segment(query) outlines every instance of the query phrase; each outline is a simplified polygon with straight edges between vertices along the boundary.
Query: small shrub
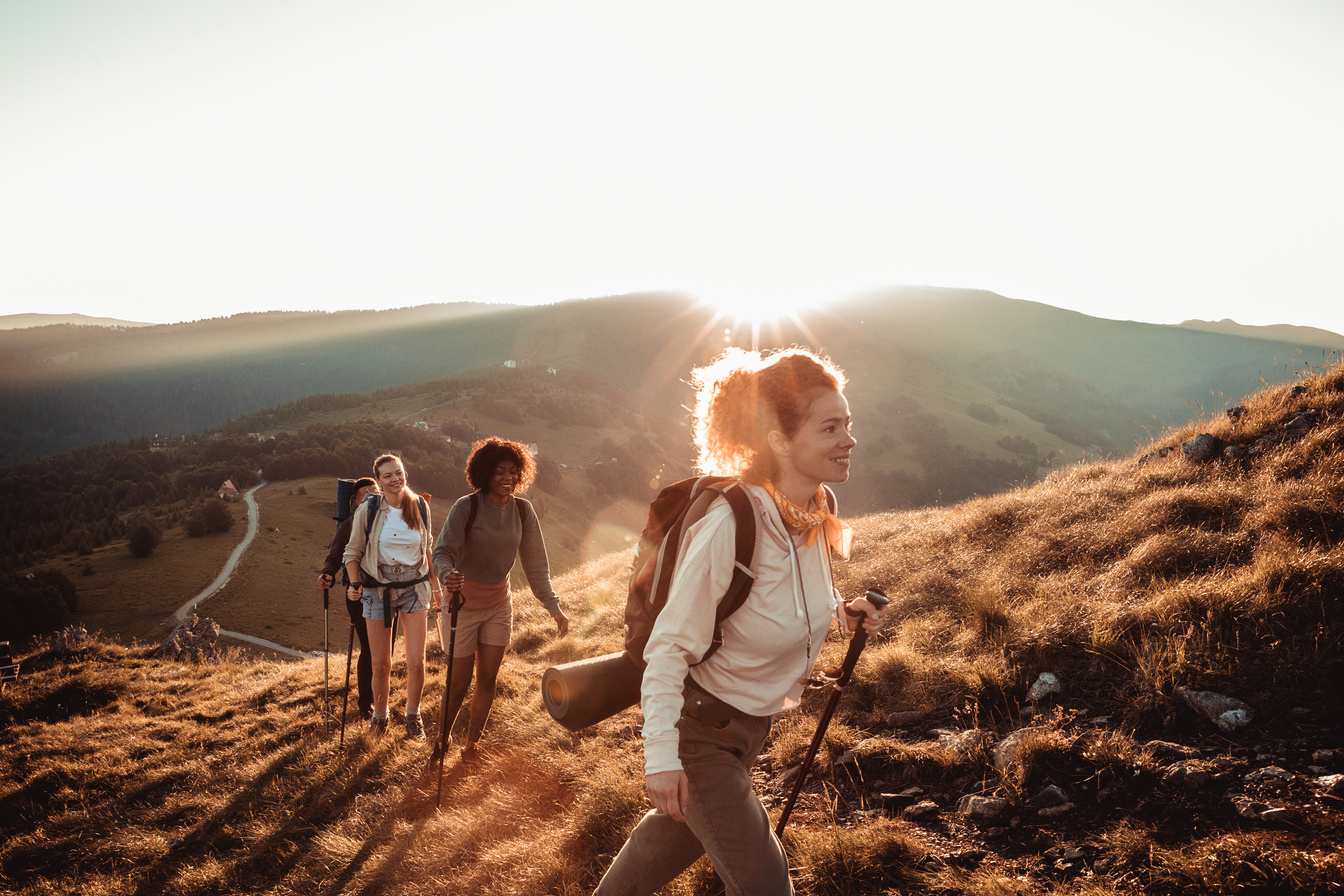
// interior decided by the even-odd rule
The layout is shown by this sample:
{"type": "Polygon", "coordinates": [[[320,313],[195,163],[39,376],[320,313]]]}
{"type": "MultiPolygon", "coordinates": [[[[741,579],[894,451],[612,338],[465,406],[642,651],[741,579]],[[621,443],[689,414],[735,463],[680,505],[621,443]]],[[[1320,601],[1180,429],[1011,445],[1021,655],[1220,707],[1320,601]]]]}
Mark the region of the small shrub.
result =
{"type": "Polygon", "coordinates": [[[157,523],[150,517],[146,515],[139,515],[131,523],[129,533],[129,550],[134,557],[141,559],[149,557],[161,542],[162,533],[157,523]]]}

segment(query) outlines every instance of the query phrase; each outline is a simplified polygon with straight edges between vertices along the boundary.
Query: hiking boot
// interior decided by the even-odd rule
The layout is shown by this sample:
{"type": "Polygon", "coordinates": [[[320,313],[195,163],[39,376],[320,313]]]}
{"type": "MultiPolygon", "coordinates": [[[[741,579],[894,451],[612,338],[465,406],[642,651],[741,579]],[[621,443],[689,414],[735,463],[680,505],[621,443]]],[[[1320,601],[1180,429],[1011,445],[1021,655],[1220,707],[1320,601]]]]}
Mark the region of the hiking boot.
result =
{"type": "Polygon", "coordinates": [[[406,739],[411,740],[424,741],[426,736],[424,727],[420,713],[405,716],[406,735],[406,739]]]}
{"type": "Polygon", "coordinates": [[[375,717],[370,718],[368,730],[369,734],[376,737],[380,737],[387,732],[388,724],[388,717],[375,717]]]}
{"type": "Polygon", "coordinates": [[[466,763],[474,763],[480,761],[481,757],[474,743],[468,743],[462,748],[461,755],[461,762],[466,763]]]}

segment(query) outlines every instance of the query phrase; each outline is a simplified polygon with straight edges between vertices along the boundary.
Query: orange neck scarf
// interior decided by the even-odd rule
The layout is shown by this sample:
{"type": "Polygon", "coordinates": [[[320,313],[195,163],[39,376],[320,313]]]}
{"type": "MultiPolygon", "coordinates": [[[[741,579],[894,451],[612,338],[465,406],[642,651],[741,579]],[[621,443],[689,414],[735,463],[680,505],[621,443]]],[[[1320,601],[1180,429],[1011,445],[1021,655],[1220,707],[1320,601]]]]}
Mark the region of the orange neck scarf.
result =
{"type": "Polygon", "coordinates": [[[830,512],[824,486],[819,486],[813,501],[818,510],[810,511],[796,505],[776,489],[772,482],[767,480],[762,484],[772,498],[784,521],[791,529],[806,533],[806,546],[814,546],[819,533],[824,533],[828,546],[843,558],[848,559],[852,540],[852,529],[836,515],[830,512]]]}

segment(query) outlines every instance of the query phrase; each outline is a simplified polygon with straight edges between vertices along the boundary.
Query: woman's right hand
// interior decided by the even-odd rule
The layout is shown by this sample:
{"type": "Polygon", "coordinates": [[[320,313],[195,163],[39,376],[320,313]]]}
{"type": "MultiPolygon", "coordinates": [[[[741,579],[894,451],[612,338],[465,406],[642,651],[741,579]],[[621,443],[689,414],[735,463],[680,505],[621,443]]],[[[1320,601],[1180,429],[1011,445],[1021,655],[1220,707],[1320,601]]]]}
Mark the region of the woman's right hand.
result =
{"type": "Polygon", "coordinates": [[[354,601],[359,601],[362,597],[362,583],[354,582],[347,586],[346,596],[347,600],[354,601]]]}
{"type": "Polygon", "coordinates": [[[684,822],[689,796],[689,781],[683,769],[646,775],[646,788],[650,799],[656,810],[668,815],[676,822],[684,822]]]}

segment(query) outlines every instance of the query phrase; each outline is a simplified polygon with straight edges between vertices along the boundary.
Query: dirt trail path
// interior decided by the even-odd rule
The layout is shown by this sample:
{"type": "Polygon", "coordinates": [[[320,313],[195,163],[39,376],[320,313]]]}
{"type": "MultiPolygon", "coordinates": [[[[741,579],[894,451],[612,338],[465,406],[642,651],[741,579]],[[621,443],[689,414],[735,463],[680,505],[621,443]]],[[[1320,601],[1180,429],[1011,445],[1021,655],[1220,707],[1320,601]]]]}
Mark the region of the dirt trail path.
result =
{"type": "MultiPolygon", "coordinates": [[[[248,511],[248,524],[244,538],[231,553],[220,573],[208,586],[193,598],[175,611],[174,618],[179,622],[187,618],[199,604],[223,588],[236,569],[238,563],[256,535],[259,527],[259,509],[254,496],[256,491],[268,484],[266,480],[262,479],[259,483],[243,494],[248,511]]],[[[252,636],[220,629],[220,635],[264,647],[289,655],[303,658],[309,655],[300,651],[252,636]]]]}

